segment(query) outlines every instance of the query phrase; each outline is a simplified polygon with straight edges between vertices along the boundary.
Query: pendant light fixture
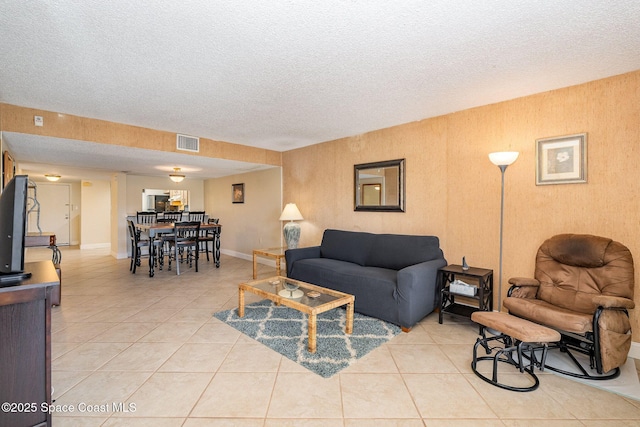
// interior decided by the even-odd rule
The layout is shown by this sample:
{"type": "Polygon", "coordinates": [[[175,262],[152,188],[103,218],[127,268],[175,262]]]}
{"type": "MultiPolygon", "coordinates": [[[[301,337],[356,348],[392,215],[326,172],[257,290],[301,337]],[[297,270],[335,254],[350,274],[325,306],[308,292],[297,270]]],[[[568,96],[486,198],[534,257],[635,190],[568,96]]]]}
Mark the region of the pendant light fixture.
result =
{"type": "Polygon", "coordinates": [[[173,168],[174,170],[175,171],[171,174],[169,174],[170,179],[174,182],[177,183],[184,181],[185,175],[180,173],[181,169],[182,168],[177,168],[173,168]]]}

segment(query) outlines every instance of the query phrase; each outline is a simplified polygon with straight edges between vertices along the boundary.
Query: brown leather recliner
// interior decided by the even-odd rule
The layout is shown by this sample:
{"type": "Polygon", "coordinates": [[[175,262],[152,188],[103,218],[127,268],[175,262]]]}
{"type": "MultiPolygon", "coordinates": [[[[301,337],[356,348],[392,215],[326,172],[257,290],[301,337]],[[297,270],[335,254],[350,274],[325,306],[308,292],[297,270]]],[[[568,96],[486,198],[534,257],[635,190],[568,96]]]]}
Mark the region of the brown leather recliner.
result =
{"type": "Polygon", "coordinates": [[[634,308],[634,269],[632,255],[627,247],[608,238],[577,234],[559,234],[545,241],[540,247],[537,254],[534,279],[518,277],[509,279],[511,287],[503,304],[511,314],[557,330],[561,333],[562,338],[558,345],[560,350],[567,353],[580,370],[581,374],[548,366],[546,367],[579,378],[613,378],[619,374],[619,367],[625,363],[631,344],[631,329],[627,310],[634,308]],[[578,361],[570,350],[590,355],[590,370],[595,369],[598,375],[592,375],[578,361]]]}

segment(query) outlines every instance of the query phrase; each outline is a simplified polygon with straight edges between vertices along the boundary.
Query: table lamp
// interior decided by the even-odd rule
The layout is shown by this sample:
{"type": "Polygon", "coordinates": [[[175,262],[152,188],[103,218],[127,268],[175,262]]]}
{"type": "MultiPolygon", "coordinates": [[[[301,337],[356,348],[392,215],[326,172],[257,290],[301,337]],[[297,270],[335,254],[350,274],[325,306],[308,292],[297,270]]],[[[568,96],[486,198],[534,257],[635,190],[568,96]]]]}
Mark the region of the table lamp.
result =
{"type": "Polygon", "coordinates": [[[285,207],[279,219],[281,221],[290,221],[284,225],[283,233],[288,249],[293,249],[297,248],[300,236],[300,225],[293,221],[304,220],[298,208],[295,203],[288,203],[285,207]]]}

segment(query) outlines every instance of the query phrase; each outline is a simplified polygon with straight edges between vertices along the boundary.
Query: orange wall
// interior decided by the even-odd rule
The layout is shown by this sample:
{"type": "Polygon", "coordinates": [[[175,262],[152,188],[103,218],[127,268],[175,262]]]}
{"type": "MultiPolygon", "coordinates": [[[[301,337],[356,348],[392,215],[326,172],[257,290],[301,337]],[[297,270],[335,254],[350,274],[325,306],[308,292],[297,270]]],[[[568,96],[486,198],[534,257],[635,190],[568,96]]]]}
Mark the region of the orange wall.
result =
{"type": "MultiPolygon", "coordinates": [[[[536,250],[546,238],[559,233],[586,233],[611,237],[628,246],[640,261],[639,193],[640,171],[637,166],[640,159],[640,70],[628,74],[376,131],[283,153],[284,202],[296,202],[303,216],[301,246],[318,244],[325,228],[413,234],[430,234],[439,236],[448,263],[460,263],[463,255],[470,265],[494,269],[497,289],[499,257],[500,170],[488,160],[488,153],[495,151],[520,151],[520,157],[507,169],[505,177],[505,210],[503,260],[503,284],[511,276],[532,276],[536,250]],[[353,212],[353,164],[406,158],[406,213],[353,212]],[[535,186],[535,140],[542,138],[572,134],[587,132],[587,183],[535,186]]],[[[640,308],[631,314],[635,341],[640,342],[640,308]]],[[[637,260],[635,303],[640,306],[640,264],[637,260]]],[[[502,291],[506,295],[507,284],[502,291]]]]}
{"type": "MultiPolygon", "coordinates": [[[[94,119],[28,108],[7,104],[0,104],[0,130],[4,131],[47,136],[157,150],[176,152],[176,133],[168,132],[94,119]],[[46,126],[40,127],[34,126],[34,115],[42,116],[46,126]]],[[[200,153],[179,152],[185,154],[280,166],[280,152],[208,139],[200,138],[200,153]]]]}

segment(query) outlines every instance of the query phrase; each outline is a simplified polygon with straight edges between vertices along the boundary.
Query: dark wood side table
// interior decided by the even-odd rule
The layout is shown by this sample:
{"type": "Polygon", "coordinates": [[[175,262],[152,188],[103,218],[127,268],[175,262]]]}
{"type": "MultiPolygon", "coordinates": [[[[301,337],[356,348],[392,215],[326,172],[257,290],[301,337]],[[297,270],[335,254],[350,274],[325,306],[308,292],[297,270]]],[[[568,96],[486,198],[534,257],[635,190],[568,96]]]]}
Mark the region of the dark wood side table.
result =
{"type": "Polygon", "coordinates": [[[449,265],[439,269],[437,277],[438,288],[440,300],[439,309],[439,323],[443,324],[443,313],[470,319],[472,313],[476,311],[493,311],[493,270],[488,269],[471,267],[467,270],[463,270],[462,265],[449,265]],[[457,294],[450,291],[450,284],[456,279],[464,281],[470,284],[477,285],[477,295],[471,296],[457,294]],[[478,305],[476,307],[465,302],[473,302],[474,299],[478,305]]]}
{"type": "Polygon", "coordinates": [[[30,278],[5,286],[0,286],[0,402],[3,406],[0,412],[0,426],[24,427],[31,426],[52,426],[52,417],[48,410],[52,402],[51,376],[51,300],[53,292],[59,288],[59,277],[51,260],[24,264],[24,271],[33,274],[30,278]]]}
{"type": "MultiPolygon", "coordinates": [[[[61,279],[61,269],[60,267],[62,255],[60,250],[56,244],[56,235],[48,232],[28,232],[25,238],[25,247],[47,247],[52,250],[52,261],[60,279],[61,279]]],[[[59,286],[53,290],[53,294],[51,300],[52,305],[59,306],[61,303],[61,281],[59,286]]]]}

